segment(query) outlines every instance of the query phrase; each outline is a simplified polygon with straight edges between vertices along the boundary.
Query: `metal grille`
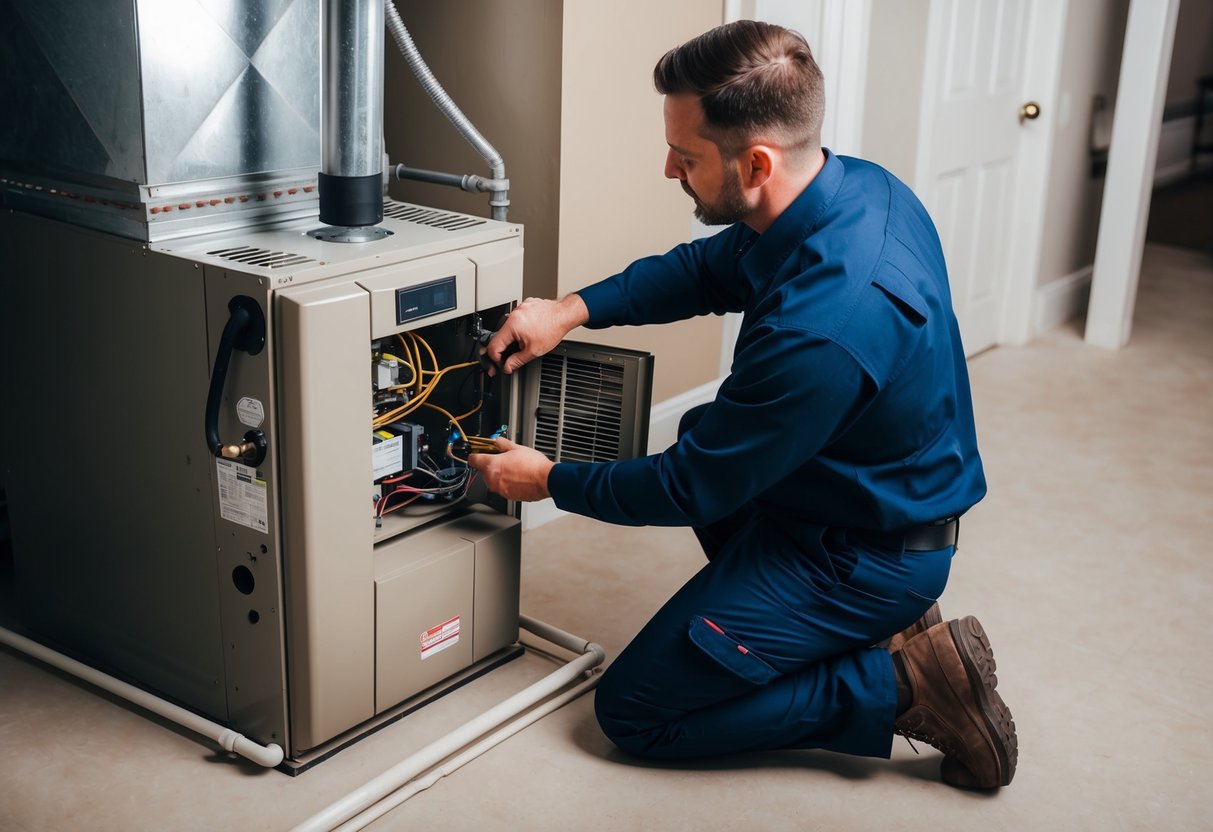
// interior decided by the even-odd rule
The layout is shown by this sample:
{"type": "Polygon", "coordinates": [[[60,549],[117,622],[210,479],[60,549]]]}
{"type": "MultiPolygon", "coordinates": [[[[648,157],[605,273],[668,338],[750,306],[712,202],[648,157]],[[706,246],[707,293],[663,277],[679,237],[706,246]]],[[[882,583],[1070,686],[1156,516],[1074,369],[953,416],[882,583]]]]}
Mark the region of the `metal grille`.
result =
{"type": "Polygon", "coordinates": [[[450,231],[455,231],[473,227],[484,224],[485,220],[460,214],[456,214],[390,201],[385,201],[384,208],[384,215],[396,219],[450,231]]]}
{"type": "Polygon", "coordinates": [[[535,447],[554,461],[577,462],[610,461],[619,457],[623,424],[624,369],[619,366],[550,353],[541,359],[538,399],[535,415],[535,447]]]}
{"type": "Polygon", "coordinates": [[[223,249],[207,252],[208,255],[249,265],[274,268],[318,262],[310,258],[289,252],[273,251],[245,246],[223,249]]]}

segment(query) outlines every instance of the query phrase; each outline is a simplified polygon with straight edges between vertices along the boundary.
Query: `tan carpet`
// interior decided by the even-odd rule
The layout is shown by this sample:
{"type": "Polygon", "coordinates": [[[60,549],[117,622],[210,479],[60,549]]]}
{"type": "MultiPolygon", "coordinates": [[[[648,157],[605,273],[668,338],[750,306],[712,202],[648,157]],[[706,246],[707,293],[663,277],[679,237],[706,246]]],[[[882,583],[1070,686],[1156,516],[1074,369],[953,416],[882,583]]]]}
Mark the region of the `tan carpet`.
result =
{"type": "MultiPolygon", "coordinates": [[[[1213,259],[1188,250],[1149,247],[1133,343],[1118,353],[1087,347],[1075,326],[1064,327],[1024,348],[996,348],[971,362],[980,435],[990,482],[990,496],[968,516],[943,609],[947,616],[977,613],[988,626],[999,665],[1000,688],[1020,727],[1020,766],[1014,785],[993,796],[957,792],[936,781],[940,755],[926,747],[918,757],[900,740],[892,762],[798,752],[752,755],[693,766],[644,766],[615,753],[597,731],[588,697],[545,719],[376,822],[372,830],[872,830],[1182,830],[1210,828],[1208,784],[1213,777],[1213,655],[1206,644],[1213,627],[1213,273],[1213,259]]],[[[0,830],[285,830],[420,746],[548,670],[544,659],[530,654],[294,779],[228,761],[199,741],[0,649],[0,830]]],[[[526,535],[523,610],[596,641],[615,654],[701,560],[688,530],[614,528],[570,516],[526,535]]]]}

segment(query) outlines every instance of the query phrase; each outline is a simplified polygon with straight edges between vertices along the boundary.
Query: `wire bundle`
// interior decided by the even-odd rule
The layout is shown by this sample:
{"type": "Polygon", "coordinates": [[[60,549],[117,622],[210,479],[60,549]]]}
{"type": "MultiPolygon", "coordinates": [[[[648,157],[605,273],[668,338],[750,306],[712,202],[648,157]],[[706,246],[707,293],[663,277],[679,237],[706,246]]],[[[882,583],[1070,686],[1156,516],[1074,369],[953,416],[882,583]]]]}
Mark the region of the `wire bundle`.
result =
{"type": "Polygon", "coordinates": [[[409,368],[411,375],[408,381],[391,387],[389,391],[406,393],[409,397],[405,403],[375,415],[372,420],[372,429],[380,429],[407,416],[422,407],[437,411],[448,419],[449,429],[445,455],[464,466],[440,469],[429,456],[420,459],[421,466],[381,481],[382,486],[392,486],[375,500],[375,517],[379,519],[424,497],[435,498],[460,499],[466,497],[476,473],[467,466],[467,460],[456,455],[454,447],[466,448],[469,453],[489,453],[497,451],[494,439],[505,434],[507,428],[503,425],[489,437],[470,435],[463,428],[461,421],[478,412],[484,404],[482,397],[471,410],[457,416],[439,405],[428,401],[441,380],[452,371],[480,366],[480,361],[470,361],[440,367],[433,349],[423,337],[413,332],[396,334],[404,357],[381,351],[379,357],[397,362],[409,368]]]}

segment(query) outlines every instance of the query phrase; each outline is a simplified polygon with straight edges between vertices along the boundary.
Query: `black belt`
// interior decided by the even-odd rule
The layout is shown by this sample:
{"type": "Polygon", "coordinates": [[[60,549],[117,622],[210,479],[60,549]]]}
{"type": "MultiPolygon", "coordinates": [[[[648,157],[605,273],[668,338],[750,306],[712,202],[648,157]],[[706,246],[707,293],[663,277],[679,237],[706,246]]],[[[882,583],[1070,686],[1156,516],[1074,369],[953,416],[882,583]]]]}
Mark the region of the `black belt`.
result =
{"type": "Polygon", "coordinates": [[[855,537],[885,549],[910,552],[933,551],[957,546],[959,534],[959,517],[950,517],[938,521],[913,527],[899,532],[871,532],[856,530],[849,533],[855,537]]]}

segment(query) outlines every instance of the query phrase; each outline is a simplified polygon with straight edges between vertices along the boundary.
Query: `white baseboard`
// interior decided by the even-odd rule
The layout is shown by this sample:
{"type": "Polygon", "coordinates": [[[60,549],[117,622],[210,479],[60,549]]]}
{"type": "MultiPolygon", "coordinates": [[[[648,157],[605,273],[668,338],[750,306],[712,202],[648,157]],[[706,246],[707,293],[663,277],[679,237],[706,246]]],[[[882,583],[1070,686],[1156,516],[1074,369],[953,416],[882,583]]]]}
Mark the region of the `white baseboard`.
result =
{"type": "Polygon", "coordinates": [[[524,532],[543,525],[564,516],[569,513],[556,507],[555,502],[551,498],[523,504],[521,516],[522,528],[524,532]]]}
{"type": "Polygon", "coordinates": [[[653,454],[665,450],[677,440],[677,428],[682,415],[695,406],[712,401],[724,379],[718,378],[655,405],[651,410],[648,445],[648,453],[653,454]]]}
{"type": "Polygon", "coordinates": [[[1034,334],[1039,335],[1052,329],[1079,315],[1085,310],[1089,297],[1093,266],[1089,265],[1037,289],[1033,305],[1034,334]]]}
{"type": "MultiPolygon", "coordinates": [[[[713,400],[724,378],[720,378],[685,392],[652,407],[650,414],[648,453],[652,454],[660,452],[676,442],[678,424],[683,414],[693,407],[713,400]]],[[[551,499],[523,504],[522,517],[523,531],[536,528],[566,515],[565,511],[559,509],[551,499]]]]}

